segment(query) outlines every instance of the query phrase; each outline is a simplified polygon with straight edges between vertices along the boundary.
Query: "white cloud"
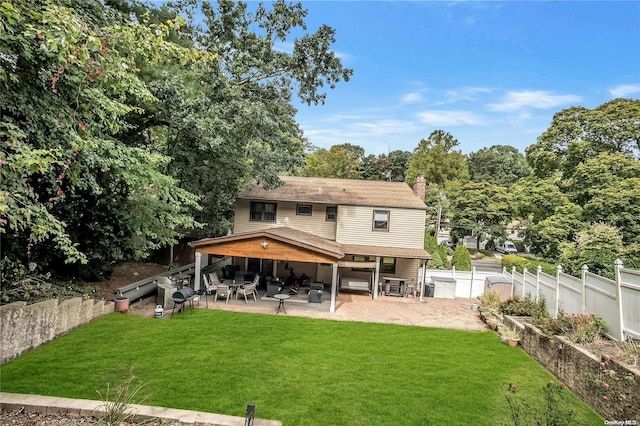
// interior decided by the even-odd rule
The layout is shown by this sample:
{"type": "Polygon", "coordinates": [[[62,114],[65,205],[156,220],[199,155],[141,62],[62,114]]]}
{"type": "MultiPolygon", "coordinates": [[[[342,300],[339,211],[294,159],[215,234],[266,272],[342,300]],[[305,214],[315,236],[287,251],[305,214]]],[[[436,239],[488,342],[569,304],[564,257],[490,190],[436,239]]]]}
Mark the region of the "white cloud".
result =
{"type": "Polygon", "coordinates": [[[501,102],[488,104],[489,110],[493,111],[502,112],[517,111],[525,108],[550,109],[567,104],[579,102],[583,99],[579,96],[573,95],[555,95],[547,91],[522,91],[518,92],[508,92],[503,98],[501,102]]]}
{"type": "Polygon", "coordinates": [[[413,92],[407,94],[402,97],[402,101],[405,103],[417,103],[421,101],[422,101],[423,97],[422,98],[422,93],[418,92],[413,92]]]}
{"type": "Polygon", "coordinates": [[[436,102],[436,105],[442,105],[455,103],[461,101],[475,101],[478,97],[478,95],[483,94],[491,93],[491,89],[483,87],[462,87],[457,89],[452,89],[444,91],[444,97],[442,101],[436,102]]]}
{"type": "Polygon", "coordinates": [[[439,126],[450,125],[448,126],[463,125],[481,125],[485,124],[481,116],[471,111],[451,110],[427,110],[418,113],[419,118],[425,123],[430,125],[439,126]]]}
{"type": "Polygon", "coordinates": [[[609,91],[612,96],[617,98],[620,97],[627,97],[632,94],[636,93],[640,93],[640,84],[628,84],[624,85],[620,85],[614,88],[609,91]]]}

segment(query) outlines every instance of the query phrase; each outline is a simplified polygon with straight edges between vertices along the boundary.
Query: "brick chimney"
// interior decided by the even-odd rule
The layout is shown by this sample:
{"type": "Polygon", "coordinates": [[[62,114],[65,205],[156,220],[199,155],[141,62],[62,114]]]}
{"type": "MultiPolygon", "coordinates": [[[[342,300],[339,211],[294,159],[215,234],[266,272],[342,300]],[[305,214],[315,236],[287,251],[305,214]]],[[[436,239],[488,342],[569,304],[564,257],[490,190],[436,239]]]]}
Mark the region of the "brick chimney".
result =
{"type": "Polygon", "coordinates": [[[423,201],[425,200],[426,182],[426,181],[423,174],[420,174],[415,180],[413,186],[413,191],[416,196],[417,196],[423,201]]]}

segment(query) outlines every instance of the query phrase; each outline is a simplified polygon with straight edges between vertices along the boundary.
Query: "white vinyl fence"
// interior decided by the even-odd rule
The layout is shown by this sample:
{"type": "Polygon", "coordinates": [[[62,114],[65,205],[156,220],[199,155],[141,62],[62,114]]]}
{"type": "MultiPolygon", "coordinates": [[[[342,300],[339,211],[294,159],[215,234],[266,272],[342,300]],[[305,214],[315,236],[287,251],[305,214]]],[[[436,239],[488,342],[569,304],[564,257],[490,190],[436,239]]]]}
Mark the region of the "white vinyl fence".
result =
{"type": "Polygon", "coordinates": [[[587,266],[583,267],[582,277],[578,278],[565,274],[559,266],[555,276],[544,273],[539,266],[536,273],[530,273],[525,269],[521,274],[513,270],[511,274],[504,272],[505,276],[509,277],[512,283],[513,295],[524,296],[529,295],[535,298],[544,297],[547,302],[549,314],[555,317],[560,310],[571,314],[592,313],[606,322],[607,328],[607,335],[612,339],[621,341],[632,336],[640,339],[640,271],[623,268],[622,262],[618,260],[616,264],[616,280],[611,280],[589,272],[587,266]]]}
{"type": "Polygon", "coordinates": [[[484,293],[485,283],[485,279],[489,276],[504,276],[507,281],[511,282],[510,274],[505,274],[504,269],[501,275],[494,272],[478,271],[473,266],[472,271],[458,271],[454,268],[450,270],[427,269],[426,272],[425,282],[432,282],[434,278],[451,278],[456,280],[455,295],[456,298],[475,298],[480,296],[484,293]]]}
{"type": "Polygon", "coordinates": [[[476,298],[485,292],[485,281],[488,276],[502,275],[506,282],[512,282],[512,295],[523,296],[529,295],[534,298],[545,297],[549,314],[555,318],[560,310],[570,314],[591,313],[605,321],[607,326],[607,335],[614,340],[622,341],[629,337],[640,338],[640,270],[625,269],[619,259],[616,263],[616,280],[611,280],[589,272],[587,266],[583,267],[582,277],[578,278],[565,274],[559,265],[555,276],[543,273],[540,266],[534,274],[525,269],[522,273],[515,272],[515,266],[510,274],[504,268],[501,274],[481,271],[477,271],[475,267],[470,271],[442,270],[426,269],[425,282],[429,283],[440,278],[452,278],[456,281],[455,298],[476,298]]]}

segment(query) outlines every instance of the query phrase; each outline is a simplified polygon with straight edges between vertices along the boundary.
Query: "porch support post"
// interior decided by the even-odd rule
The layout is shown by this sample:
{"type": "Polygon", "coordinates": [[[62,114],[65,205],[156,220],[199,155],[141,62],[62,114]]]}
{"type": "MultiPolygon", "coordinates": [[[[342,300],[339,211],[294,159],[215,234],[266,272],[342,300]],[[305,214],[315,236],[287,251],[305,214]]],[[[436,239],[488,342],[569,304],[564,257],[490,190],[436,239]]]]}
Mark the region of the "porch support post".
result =
{"type": "Polygon", "coordinates": [[[336,261],[332,266],[332,283],[331,292],[330,309],[330,313],[334,313],[335,312],[336,302],[337,286],[338,276],[338,264],[336,261]]]}
{"type": "Polygon", "coordinates": [[[194,286],[194,290],[196,291],[200,290],[200,281],[201,277],[202,261],[203,253],[196,251],[195,256],[195,267],[194,286]]]}
{"type": "Polygon", "coordinates": [[[376,258],[376,263],[374,275],[373,292],[373,299],[377,299],[379,290],[379,286],[380,266],[380,258],[378,255],[376,258]]]}
{"type": "Polygon", "coordinates": [[[426,263],[424,260],[420,260],[421,263],[419,271],[420,299],[420,302],[423,302],[423,299],[425,287],[424,283],[425,281],[426,263]]]}

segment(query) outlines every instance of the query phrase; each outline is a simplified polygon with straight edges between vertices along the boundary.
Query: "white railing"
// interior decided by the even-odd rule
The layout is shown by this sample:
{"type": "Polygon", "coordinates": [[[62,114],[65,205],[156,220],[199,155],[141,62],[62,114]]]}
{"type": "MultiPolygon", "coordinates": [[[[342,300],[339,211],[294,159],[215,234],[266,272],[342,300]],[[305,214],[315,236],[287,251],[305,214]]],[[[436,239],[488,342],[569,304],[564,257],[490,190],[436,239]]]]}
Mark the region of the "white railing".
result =
{"type": "Polygon", "coordinates": [[[640,271],[623,268],[622,262],[618,260],[616,264],[616,280],[611,280],[589,272],[587,266],[583,267],[581,278],[577,278],[564,273],[559,265],[555,276],[544,273],[539,266],[535,274],[531,273],[525,269],[522,274],[516,272],[514,267],[511,273],[503,272],[511,281],[514,295],[523,296],[529,295],[536,298],[544,297],[547,302],[549,314],[555,317],[560,310],[570,314],[591,313],[605,321],[607,328],[607,335],[612,339],[621,341],[631,336],[640,338],[640,271]]]}

